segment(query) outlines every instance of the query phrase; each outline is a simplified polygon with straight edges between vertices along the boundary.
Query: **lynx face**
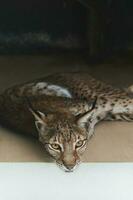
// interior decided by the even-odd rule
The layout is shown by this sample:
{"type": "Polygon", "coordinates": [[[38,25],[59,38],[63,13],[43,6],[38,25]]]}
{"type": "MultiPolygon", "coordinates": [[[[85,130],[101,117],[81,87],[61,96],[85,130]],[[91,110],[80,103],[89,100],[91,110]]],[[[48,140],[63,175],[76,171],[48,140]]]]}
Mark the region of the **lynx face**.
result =
{"type": "Polygon", "coordinates": [[[56,127],[53,128],[54,135],[47,140],[47,142],[42,138],[42,142],[45,141],[46,143],[44,143],[47,150],[51,156],[55,159],[57,164],[66,171],[73,171],[80,162],[80,157],[85,150],[86,149],[87,141],[87,133],[86,131],[82,129],[82,130],[75,125],[68,124],[70,123],[68,122],[60,123],[56,124],[56,127]]]}
{"type": "Polygon", "coordinates": [[[35,118],[35,122],[39,135],[39,139],[44,145],[49,154],[53,157],[57,164],[58,165],[66,171],[69,172],[73,171],[80,162],[81,155],[83,154],[86,148],[88,139],[88,132],[89,128],[88,121],[88,113],[86,113],[81,117],[77,119],[75,116],[71,117],[65,117],[65,115],[61,116],[61,115],[57,116],[53,114],[50,114],[46,115],[43,113],[39,111],[35,112],[32,109],[31,111],[35,118]]]}

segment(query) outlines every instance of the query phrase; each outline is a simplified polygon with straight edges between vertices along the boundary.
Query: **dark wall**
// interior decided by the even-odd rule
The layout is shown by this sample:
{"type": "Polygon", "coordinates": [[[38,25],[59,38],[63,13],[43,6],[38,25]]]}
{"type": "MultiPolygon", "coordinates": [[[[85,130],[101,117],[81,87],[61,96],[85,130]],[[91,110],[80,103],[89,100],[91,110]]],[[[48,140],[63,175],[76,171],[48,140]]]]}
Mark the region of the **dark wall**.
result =
{"type": "Polygon", "coordinates": [[[21,31],[42,30],[58,32],[62,32],[71,31],[75,33],[76,32],[84,32],[84,25],[85,24],[81,23],[85,17],[84,9],[80,6],[80,4],[75,1],[72,3],[67,2],[69,1],[59,0],[22,0],[24,1],[16,0],[18,1],[12,0],[7,0],[5,1],[0,3],[0,25],[1,23],[0,29],[4,31],[21,31]]]}
{"type": "Polygon", "coordinates": [[[131,0],[110,0],[108,5],[107,14],[108,22],[106,27],[107,33],[107,39],[106,43],[108,47],[109,46],[111,50],[116,49],[116,50],[120,49],[121,51],[125,51],[125,49],[133,48],[133,1],[131,0]]]}
{"type": "Polygon", "coordinates": [[[36,52],[54,48],[76,49],[80,49],[88,47],[90,45],[87,41],[87,34],[89,37],[89,31],[93,29],[94,33],[90,34],[93,37],[89,41],[94,41],[95,48],[93,48],[93,42],[91,45],[92,49],[97,49],[99,50],[95,53],[100,52],[110,54],[116,51],[123,51],[133,47],[133,0],[64,0],[22,0],[24,1],[16,0],[5,0],[0,2],[0,53],[7,52],[36,51],[36,52]],[[90,23],[89,20],[90,4],[98,12],[97,16],[98,20],[95,19],[95,16],[90,18],[90,20],[95,20],[90,23]],[[101,31],[101,34],[97,34],[98,31],[101,31]],[[93,27],[89,27],[90,24],[92,26],[93,23],[93,27]]]}
{"type": "Polygon", "coordinates": [[[79,48],[84,46],[85,37],[86,29],[86,8],[80,5],[77,1],[53,0],[22,0],[24,1],[16,0],[7,0],[0,3],[0,51],[6,51],[10,50],[13,45],[14,49],[24,49],[28,48],[31,50],[46,49],[49,47],[79,48]]]}

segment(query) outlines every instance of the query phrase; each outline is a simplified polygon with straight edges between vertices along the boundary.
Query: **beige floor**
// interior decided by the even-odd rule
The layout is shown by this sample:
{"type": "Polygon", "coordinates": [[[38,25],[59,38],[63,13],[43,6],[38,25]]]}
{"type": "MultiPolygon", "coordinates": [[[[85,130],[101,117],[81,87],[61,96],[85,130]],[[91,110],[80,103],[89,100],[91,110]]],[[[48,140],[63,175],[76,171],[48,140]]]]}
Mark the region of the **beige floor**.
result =
{"type": "MultiPolygon", "coordinates": [[[[62,71],[88,71],[96,77],[100,79],[104,80],[118,86],[123,87],[130,85],[133,81],[133,73],[132,64],[121,61],[112,62],[111,64],[97,65],[92,66],[87,64],[79,55],[74,55],[70,56],[66,55],[54,55],[50,56],[46,55],[38,56],[26,56],[0,56],[0,91],[2,91],[6,88],[12,85],[43,76],[53,72],[62,71]]],[[[83,161],[133,161],[133,123],[121,122],[103,122],[97,126],[94,137],[91,140],[89,144],[86,152],[83,157],[83,161]]],[[[45,153],[44,149],[36,139],[15,133],[14,133],[1,127],[0,130],[0,161],[9,161],[13,162],[20,161],[32,161],[30,162],[38,161],[50,161],[49,156],[45,153]]]]}

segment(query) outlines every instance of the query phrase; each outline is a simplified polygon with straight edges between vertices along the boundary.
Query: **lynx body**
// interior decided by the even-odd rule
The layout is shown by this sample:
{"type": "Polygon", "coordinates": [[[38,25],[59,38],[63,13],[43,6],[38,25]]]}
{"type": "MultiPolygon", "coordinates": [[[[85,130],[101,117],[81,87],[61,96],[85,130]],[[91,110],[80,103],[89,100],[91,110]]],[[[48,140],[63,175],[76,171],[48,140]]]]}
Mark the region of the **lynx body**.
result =
{"type": "Polygon", "coordinates": [[[117,89],[93,78],[88,73],[62,73],[58,74],[54,74],[49,76],[7,89],[7,90],[0,95],[0,117],[2,123],[16,129],[16,130],[37,136],[48,152],[56,161],[56,163],[66,171],[73,171],[80,162],[80,158],[84,152],[90,138],[93,134],[95,125],[102,120],[120,120],[133,121],[133,103],[131,87],[126,91],[126,90],[117,89]]]}

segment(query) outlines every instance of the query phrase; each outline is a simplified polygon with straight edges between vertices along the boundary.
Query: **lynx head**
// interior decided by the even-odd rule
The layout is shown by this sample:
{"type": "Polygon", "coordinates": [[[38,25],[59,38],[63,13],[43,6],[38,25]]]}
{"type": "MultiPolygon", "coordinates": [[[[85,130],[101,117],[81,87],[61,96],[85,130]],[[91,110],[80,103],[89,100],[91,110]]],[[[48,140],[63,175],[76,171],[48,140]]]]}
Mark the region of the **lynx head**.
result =
{"type": "Polygon", "coordinates": [[[84,151],[85,151],[87,144],[89,132],[89,124],[88,119],[92,110],[83,114],[79,116],[60,114],[62,113],[56,114],[45,114],[42,112],[38,111],[34,111],[30,109],[35,118],[35,124],[39,134],[39,139],[44,145],[49,154],[53,157],[57,164],[58,165],[66,171],[69,172],[73,171],[80,162],[80,158],[84,151]]]}

